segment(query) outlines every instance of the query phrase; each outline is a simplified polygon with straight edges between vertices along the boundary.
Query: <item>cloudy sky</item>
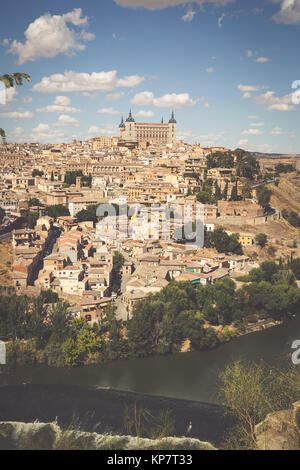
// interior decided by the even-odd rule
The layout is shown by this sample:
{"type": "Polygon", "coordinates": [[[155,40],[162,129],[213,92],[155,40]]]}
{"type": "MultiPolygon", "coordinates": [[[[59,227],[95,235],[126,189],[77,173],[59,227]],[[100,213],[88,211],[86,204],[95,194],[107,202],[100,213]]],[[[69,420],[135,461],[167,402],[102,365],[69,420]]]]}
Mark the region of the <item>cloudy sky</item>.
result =
{"type": "MultiPolygon", "coordinates": [[[[6,104],[0,104],[0,126],[6,130],[10,141],[69,142],[73,137],[84,139],[100,135],[116,135],[121,116],[126,117],[130,106],[136,119],[143,122],[160,122],[162,115],[166,121],[174,108],[178,124],[178,134],[190,143],[199,142],[203,145],[224,145],[233,148],[239,146],[254,151],[300,153],[299,113],[300,105],[300,74],[299,51],[300,27],[300,0],[201,0],[190,2],[179,0],[86,0],[82,2],[49,0],[16,0],[13,4],[6,2],[1,5],[0,55],[1,73],[24,72],[31,74],[32,82],[7,93],[6,104]]],[[[0,102],[3,94],[0,88],[0,102]]]]}

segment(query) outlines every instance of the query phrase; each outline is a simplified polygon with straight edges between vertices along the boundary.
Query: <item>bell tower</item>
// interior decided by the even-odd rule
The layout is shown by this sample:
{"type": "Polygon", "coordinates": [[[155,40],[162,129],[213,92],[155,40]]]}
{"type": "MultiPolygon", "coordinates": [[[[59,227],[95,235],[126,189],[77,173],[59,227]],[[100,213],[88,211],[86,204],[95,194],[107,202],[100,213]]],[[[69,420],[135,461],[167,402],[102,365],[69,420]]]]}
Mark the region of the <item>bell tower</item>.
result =
{"type": "Polygon", "coordinates": [[[168,124],[169,130],[168,143],[171,144],[176,144],[177,125],[177,122],[174,115],[174,111],[172,111],[172,114],[168,124]]]}

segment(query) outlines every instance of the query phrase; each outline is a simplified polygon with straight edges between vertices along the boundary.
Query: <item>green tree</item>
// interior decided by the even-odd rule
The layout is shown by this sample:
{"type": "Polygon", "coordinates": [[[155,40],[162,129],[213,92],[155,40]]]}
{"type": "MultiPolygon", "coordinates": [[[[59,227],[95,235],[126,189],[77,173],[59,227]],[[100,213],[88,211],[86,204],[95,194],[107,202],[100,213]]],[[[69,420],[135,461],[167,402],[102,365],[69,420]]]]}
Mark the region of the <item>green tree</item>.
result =
{"type": "Polygon", "coordinates": [[[121,270],[124,264],[125,260],[124,256],[119,252],[115,252],[113,256],[113,268],[116,273],[119,273],[121,270]]]}
{"type": "Polygon", "coordinates": [[[50,309],[48,316],[48,320],[51,330],[51,335],[50,342],[55,343],[62,344],[69,335],[70,331],[70,326],[72,318],[71,314],[69,312],[69,305],[65,302],[60,301],[53,305],[50,309]]]}
{"type": "Polygon", "coordinates": [[[291,263],[291,269],[297,280],[300,280],[300,258],[295,258],[291,263]]]}
{"type": "Polygon", "coordinates": [[[258,245],[262,248],[264,248],[267,243],[268,239],[267,235],[262,233],[255,235],[255,240],[258,245]]]}
{"type": "Polygon", "coordinates": [[[81,211],[77,213],[76,217],[78,221],[78,222],[91,221],[95,223],[96,221],[97,223],[97,214],[96,216],[97,206],[95,205],[89,205],[86,210],[81,210],[81,211]]]}
{"type": "Polygon", "coordinates": [[[88,324],[85,318],[78,319],[73,319],[71,326],[71,335],[67,338],[63,344],[62,349],[65,359],[66,364],[72,366],[78,366],[83,364],[86,362],[97,362],[102,351],[103,347],[103,341],[95,331],[88,324]]]}
{"type": "Polygon", "coordinates": [[[196,194],[197,201],[203,203],[201,204],[206,204],[211,202],[211,195],[206,191],[201,191],[196,194]]]}
{"type": "Polygon", "coordinates": [[[231,192],[230,201],[238,201],[239,199],[238,193],[237,182],[234,187],[233,187],[231,192]]]}
{"type": "Polygon", "coordinates": [[[75,185],[76,183],[76,179],[77,177],[81,177],[83,176],[83,172],[81,170],[79,171],[67,171],[65,174],[65,178],[64,180],[67,185],[75,185]]]}
{"type": "Polygon", "coordinates": [[[55,219],[58,217],[66,216],[70,216],[70,213],[67,207],[61,204],[57,205],[47,206],[47,212],[48,216],[53,218],[55,219]]]}
{"type": "Polygon", "coordinates": [[[256,192],[259,205],[260,205],[265,209],[267,209],[269,207],[271,195],[272,194],[270,190],[264,186],[261,186],[257,188],[256,192]]]}
{"type": "Polygon", "coordinates": [[[34,229],[36,225],[37,219],[38,221],[39,216],[38,212],[31,211],[28,213],[27,222],[28,220],[28,225],[30,229],[34,229]]]}
{"type": "Polygon", "coordinates": [[[254,179],[255,175],[259,174],[259,163],[257,159],[250,153],[244,150],[240,149],[236,149],[233,153],[235,155],[237,160],[236,165],[236,170],[237,176],[247,178],[251,180],[254,179]]]}
{"type": "Polygon", "coordinates": [[[39,206],[42,206],[43,205],[38,198],[30,198],[29,203],[28,201],[29,207],[39,206]]]}
{"type": "Polygon", "coordinates": [[[44,175],[44,172],[37,169],[34,169],[32,172],[32,177],[40,176],[38,177],[40,177],[44,175]]]}

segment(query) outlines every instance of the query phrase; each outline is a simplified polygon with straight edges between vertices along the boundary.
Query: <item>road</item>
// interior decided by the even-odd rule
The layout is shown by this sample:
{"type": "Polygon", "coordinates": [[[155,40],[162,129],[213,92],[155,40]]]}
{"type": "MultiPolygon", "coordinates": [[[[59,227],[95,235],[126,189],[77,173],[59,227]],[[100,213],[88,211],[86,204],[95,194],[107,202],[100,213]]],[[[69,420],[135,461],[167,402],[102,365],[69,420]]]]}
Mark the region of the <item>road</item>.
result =
{"type": "Polygon", "coordinates": [[[280,179],[278,178],[264,182],[255,184],[256,185],[251,186],[251,189],[254,189],[258,187],[272,184],[280,181],[280,179]]]}

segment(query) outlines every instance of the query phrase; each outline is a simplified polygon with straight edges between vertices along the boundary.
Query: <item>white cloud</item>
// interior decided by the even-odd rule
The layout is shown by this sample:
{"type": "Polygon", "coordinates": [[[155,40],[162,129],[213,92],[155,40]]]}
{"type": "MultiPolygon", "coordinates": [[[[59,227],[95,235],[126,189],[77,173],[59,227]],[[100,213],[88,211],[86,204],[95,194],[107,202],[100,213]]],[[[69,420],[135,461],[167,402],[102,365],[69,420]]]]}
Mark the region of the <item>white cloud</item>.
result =
{"type": "Polygon", "coordinates": [[[192,8],[189,8],[185,14],[186,15],[182,16],[182,20],[186,22],[192,22],[196,13],[192,8]]]}
{"type": "Polygon", "coordinates": [[[118,87],[133,88],[141,84],[145,79],[144,77],[137,75],[132,75],[134,76],[129,76],[122,78],[117,81],[117,85],[118,87]]]}
{"type": "Polygon", "coordinates": [[[271,135],[287,135],[291,137],[295,137],[295,132],[293,131],[284,131],[282,128],[278,127],[274,127],[271,131],[271,135]]]}
{"type": "Polygon", "coordinates": [[[87,97],[91,99],[94,99],[98,96],[97,93],[84,92],[83,91],[82,96],[87,97]]]}
{"type": "Polygon", "coordinates": [[[17,142],[26,140],[25,139],[25,130],[21,127],[16,127],[13,131],[9,132],[8,131],[8,136],[9,140],[17,142]]]}
{"type": "Polygon", "coordinates": [[[257,116],[253,115],[249,115],[248,118],[249,120],[253,120],[257,119],[257,116]]]}
{"type": "Polygon", "coordinates": [[[118,92],[120,93],[114,93],[108,94],[105,96],[105,100],[108,101],[114,101],[119,99],[125,94],[122,92],[118,92]]]}
{"type": "Polygon", "coordinates": [[[249,129],[244,131],[240,134],[245,135],[261,135],[264,133],[259,129],[249,129]]]}
{"type": "Polygon", "coordinates": [[[212,133],[205,135],[201,135],[195,138],[195,141],[199,142],[202,146],[206,146],[208,147],[216,145],[221,143],[224,137],[227,133],[226,131],[222,131],[218,133],[212,133]]]}
{"type": "Polygon", "coordinates": [[[99,72],[94,72],[90,74],[86,73],[78,73],[71,71],[65,71],[64,74],[54,74],[47,77],[43,77],[41,81],[33,87],[33,91],[44,92],[62,92],[85,91],[111,91],[118,87],[124,87],[133,88],[142,83],[146,79],[142,76],[136,75],[126,77],[119,79],[117,76],[117,71],[99,72]]]}
{"type": "Polygon", "coordinates": [[[260,63],[265,63],[269,62],[269,59],[265,57],[260,57],[256,59],[255,62],[260,63]]]}
{"type": "Polygon", "coordinates": [[[164,95],[159,98],[155,98],[154,93],[146,91],[136,94],[131,101],[134,104],[140,106],[153,106],[158,107],[179,108],[183,108],[193,106],[197,104],[201,100],[199,99],[193,100],[188,93],[177,94],[173,93],[164,95]]]}
{"type": "Polygon", "coordinates": [[[300,24],[300,1],[298,0],[273,0],[273,3],[280,3],[280,11],[271,18],[277,23],[290,24],[300,24]]]}
{"type": "Polygon", "coordinates": [[[240,90],[243,94],[243,98],[246,99],[250,99],[252,96],[252,92],[256,92],[268,88],[267,86],[246,85],[239,84],[237,88],[238,88],[239,92],[240,90]]]}
{"type": "Polygon", "coordinates": [[[17,127],[14,129],[15,130],[11,132],[12,135],[19,136],[23,134],[24,134],[25,130],[21,127],[17,127]]]}
{"type": "Polygon", "coordinates": [[[211,106],[209,103],[205,103],[205,108],[209,109],[211,106]]]}
{"type": "Polygon", "coordinates": [[[42,124],[42,123],[37,126],[37,127],[32,129],[32,132],[35,133],[43,133],[50,132],[50,130],[51,130],[49,125],[47,124],[42,124]]]}
{"type": "Polygon", "coordinates": [[[16,87],[5,88],[6,99],[6,103],[11,103],[9,102],[17,101],[16,98],[17,94],[18,96],[18,92],[16,88],[16,87]]]}
{"type": "Polygon", "coordinates": [[[259,91],[263,89],[265,89],[268,87],[264,86],[247,85],[243,85],[242,84],[238,85],[238,90],[242,92],[254,92],[259,91]]]}
{"type": "Polygon", "coordinates": [[[55,105],[67,107],[71,105],[71,99],[69,97],[65,96],[56,96],[54,103],[55,105]]]}
{"type": "Polygon", "coordinates": [[[42,112],[57,113],[61,114],[62,113],[67,113],[74,114],[83,112],[79,109],[69,106],[71,105],[71,101],[69,97],[65,96],[57,96],[55,99],[54,103],[45,107],[36,109],[37,112],[42,112]]]}
{"type": "Polygon", "coordinates": [[[60,117],[59,115],[58,122],[54,124],[57,126],[57,125],[70,126],[74,126],[78,127],[80,126],[80,122],[76,119],[73,117],[66,115],[61,115],[60,117]]]}
{"type": "Polygon", "coordinates": [[[104,127],[92,126],[90,127],[88,131],[88,134],[92,136],[97,136],[104,135],[111,136],[115,136],[118,134],[117,129],[118,128],[114,125],[108,125],[104,127]]]}
{"type": "Polygon", "coordinates": [[[155,113],[153,111],[147,110],[149,111],[145,110],[140,110],[137,114],[137,116],[147,118],[149,117],[150,118],[154,117],[155,113]]]}
{"type": "Polygon", "coordinates": [[[272,111],[272,110],[285,112],[290,111],[295,109],[295,106],[291,105],[292,101],[292,94],[289,94],[284,96],[280,98],[275,96],[275,92],[273,91],[269,91],[261,95],[255,97],[255,101],[259,104],[261,104],[267,106],[267,110],[272,111]]]}
{"type": "Polygon", "coordinates": [[[112,108],[102,108],[98,110],[97,109],[97,113],[105,114],[116,115],[122,114],[120,112],[112,108]]]}
{"type": "Polygon", "coordinates": [[[254,53],[253,52],[252,50],[248,50],[247,53],[247,57],[250,58],[252,57],[254,53]]]}
{"type": "MultiPolygon", "coordinates": [[[[175,6],[189,3],[189,0],[114,0],[117,4],[123,7],[140,8],[144,8],[150,10],[157,10],[175,6]]],[[[232,3],[236,0],[194,0],[194,3],[200,4],[209,3],[213,3],[223,5],[230,3],[232,3]]]]}
{"type": "Polygon", "coordinates": [[[242,139],[240,140],[239,141],[237,145],[239,146],[242,146],[247,145],[249,141],[246,139],[242,139]]]}
{"type": "Polygon", "coordinates": [[[50,125],[46,124],[40,123],[37,127],[32,129],[32,134],[30,135],[30,139],[36,141],[36,142],[47,143],[58,143],[67,140],[67,138],[66,134],[59,129],[51,129],[50,125]]]}
{"type": "Polygon", "coordinates": [[[33,113],[29,111],[18,111],[14,112],[0,113],[0,117],[6,118],[21,119],[29,119],[33,118],[33,113]]]}
{"type": "Polygon", "coordinates": [[[63,15],[52,15],[47,13],[33,21],[24,33],[26,39],[24,43],[14,40],[10,43],[9,52],[18,56],[18,63],[23,64],[29,61],[33,61],[39,58],[53,58],[60,54],[70,55],[76,53],[76,51],[83,51],[85,48],[84,42],[93,40],[95,36],[91,33],[86,32],[84,29],[79,33],[68,27],[67,23],[83,28],[88,26],[88,21],[87,17],[82,17],[82,8],[77,8],[72,11],[63,15]]]}
{"type": "Polygon", "coordinates": [[[214,68],[212,67],[208,68],[206,70],[207,73],[213,73],[214,72],[214,68]]]}
{"type": "Polygon", "coordinates": [[[265,125],[266,124],[261,122],[258,122],[254,123],[250,123],[250,126],[253,127],[264,127],[265,125]]]}

